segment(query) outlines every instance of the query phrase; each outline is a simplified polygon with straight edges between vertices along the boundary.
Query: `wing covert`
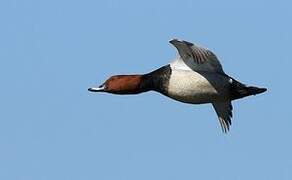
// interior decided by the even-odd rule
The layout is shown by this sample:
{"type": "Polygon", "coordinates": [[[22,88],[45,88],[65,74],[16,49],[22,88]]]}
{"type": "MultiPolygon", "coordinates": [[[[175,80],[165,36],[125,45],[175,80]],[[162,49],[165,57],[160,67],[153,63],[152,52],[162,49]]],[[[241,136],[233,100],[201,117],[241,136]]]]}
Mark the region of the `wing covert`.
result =
{"type": "Polygon", "coordinates": [[[215,54],[211,51],[207,49],[194,44],[189,42],[175,39],[174,39],[169,42],[172,44],[176,47],[181,58],[184,63],[193,70],[196,71],[206,71],[224,73],[222,66],[215,54]]]}

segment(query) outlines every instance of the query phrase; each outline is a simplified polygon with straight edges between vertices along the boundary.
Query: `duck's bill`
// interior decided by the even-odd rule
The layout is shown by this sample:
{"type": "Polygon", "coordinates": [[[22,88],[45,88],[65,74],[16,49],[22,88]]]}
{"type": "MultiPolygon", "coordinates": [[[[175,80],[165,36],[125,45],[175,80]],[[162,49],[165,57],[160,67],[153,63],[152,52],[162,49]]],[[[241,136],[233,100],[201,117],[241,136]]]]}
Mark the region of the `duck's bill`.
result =
{"type": "Polygon", "coordinates": [[[104,86],[100,87],[96,87],[88,88],[88,91],[95,92],[104,92],[105,88],[104,90],[104,86]]]}

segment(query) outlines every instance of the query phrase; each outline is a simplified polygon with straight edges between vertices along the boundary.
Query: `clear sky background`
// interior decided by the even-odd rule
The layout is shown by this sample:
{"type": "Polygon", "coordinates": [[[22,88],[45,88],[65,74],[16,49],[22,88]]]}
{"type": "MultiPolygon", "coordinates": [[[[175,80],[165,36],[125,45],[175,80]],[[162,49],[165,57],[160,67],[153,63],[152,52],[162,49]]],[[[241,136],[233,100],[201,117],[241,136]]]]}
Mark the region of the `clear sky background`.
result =
{"type": "Polygon", "coordinates": [[[1,82],[0,105],[0,180],[84,180],[88,179],[107,180],[179,180],[183,179],[250,180],[292,180],[292,154],[291,81],[292,3],[288,1],[249,0],[241,1],[226,0],[218,1],[203,0],[137,1],[55,0],[45,1],[29,0],[25,1],[8,0],[0,2],[0,78],[1,82]],[[267,87],[269,92],[258,96],[250,97],[234,102],[234,118],[230,133],[226,135],[222,133],[215,113],[211,105],[192,105],[176,102],[157,93],[153,92],[132,96],[121,96],[89,93],[86,88],[101,84],[109,75],[118,74],[146,73],[170,62],[176,55],[176,49],[167,42],[174,37],[202,44],[215,52],[222,62],[225,72],[244,83],[267,87]]]}

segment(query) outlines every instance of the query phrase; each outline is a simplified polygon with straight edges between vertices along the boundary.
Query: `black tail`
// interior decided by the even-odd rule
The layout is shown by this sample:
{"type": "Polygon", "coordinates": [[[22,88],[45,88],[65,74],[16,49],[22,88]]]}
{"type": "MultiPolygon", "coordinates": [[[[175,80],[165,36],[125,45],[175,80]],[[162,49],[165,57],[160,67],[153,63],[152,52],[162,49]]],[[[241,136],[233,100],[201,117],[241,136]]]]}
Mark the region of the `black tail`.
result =
{"type": "Polygon", "coordinates": [[[247,96],[259,94],[264,92],[268,90],[266,88],[262,88],[251,86],[247,86],[233,79],[231,89],[231,94],[232,100],[242,98],[247,96]]]}

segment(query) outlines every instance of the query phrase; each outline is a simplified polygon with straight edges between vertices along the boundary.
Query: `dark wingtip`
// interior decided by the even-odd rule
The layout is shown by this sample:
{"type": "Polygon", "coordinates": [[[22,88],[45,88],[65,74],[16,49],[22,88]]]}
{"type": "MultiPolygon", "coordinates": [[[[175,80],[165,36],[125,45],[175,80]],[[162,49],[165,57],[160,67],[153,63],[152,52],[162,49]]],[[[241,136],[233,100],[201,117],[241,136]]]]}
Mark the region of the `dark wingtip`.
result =
{"type": "Polygon", "coordinates": [[[174,44],[180,40],[174,38],[170,40],[169,39],[169,43],[174,44]]]}

